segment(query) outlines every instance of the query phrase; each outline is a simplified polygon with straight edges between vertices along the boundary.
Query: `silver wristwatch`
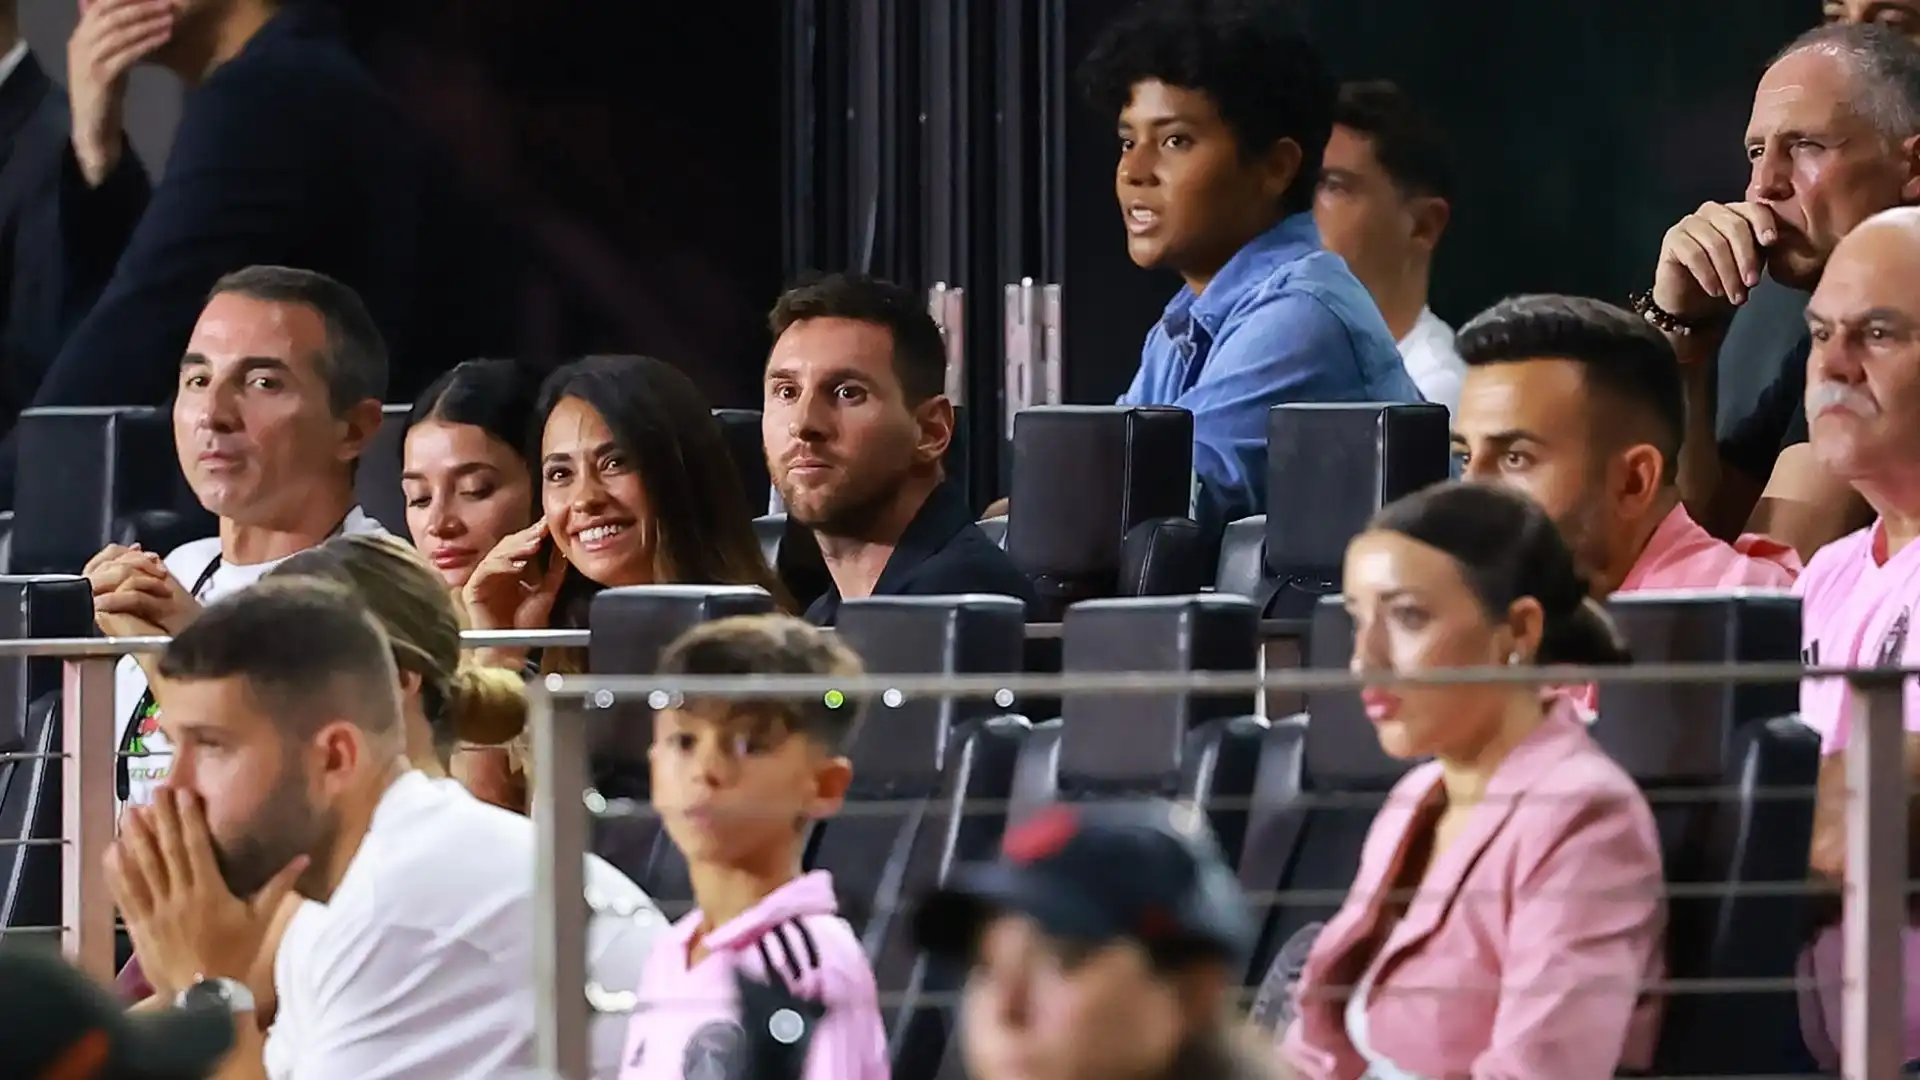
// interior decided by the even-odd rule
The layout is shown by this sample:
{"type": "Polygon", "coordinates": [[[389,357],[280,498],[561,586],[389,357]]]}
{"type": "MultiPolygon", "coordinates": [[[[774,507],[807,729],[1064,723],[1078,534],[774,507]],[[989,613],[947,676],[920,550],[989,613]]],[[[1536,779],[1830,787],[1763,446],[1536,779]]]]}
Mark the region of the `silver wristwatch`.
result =
{"type": "Polygon", "coordinates": [[[201,979],[179,993],[175,1001],[176,1008],[194,1008],[217,1007],[232,1014],[252,1013],[256,1007],[254,996],[244,983],[234,979],[219,977],[201,979]]]}

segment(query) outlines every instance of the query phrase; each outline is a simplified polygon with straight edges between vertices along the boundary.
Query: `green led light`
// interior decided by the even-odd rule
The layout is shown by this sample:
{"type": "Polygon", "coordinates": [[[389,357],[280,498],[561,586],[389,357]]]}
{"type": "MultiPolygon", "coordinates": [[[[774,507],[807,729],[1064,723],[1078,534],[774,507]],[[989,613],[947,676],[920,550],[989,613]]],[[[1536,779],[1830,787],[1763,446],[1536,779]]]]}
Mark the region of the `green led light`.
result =
{"type": "Polygon", "coordinates": [[[824,696],[824,702],[827,707],[832,709],[836,709],[842,706],[845,701],[845,697],[843,693],[837,690],[828,690],[824,696]]]}

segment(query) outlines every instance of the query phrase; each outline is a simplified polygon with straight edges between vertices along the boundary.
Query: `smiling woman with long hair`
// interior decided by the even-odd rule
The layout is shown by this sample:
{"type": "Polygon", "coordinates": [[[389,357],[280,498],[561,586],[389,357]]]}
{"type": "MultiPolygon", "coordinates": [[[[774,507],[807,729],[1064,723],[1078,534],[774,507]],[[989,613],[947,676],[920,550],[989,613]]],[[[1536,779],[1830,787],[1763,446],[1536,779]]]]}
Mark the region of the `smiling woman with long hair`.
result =
{"type": "MultiPolygon", "coordinates": [[[[475,629],[529,629],[585,625],[587,603],[600,588],[652,584],[756,585],[767,590],[782,610],[793,611],[793,602],[767,562],[752,527],[736,469],[717,419],[690,380],[667,362],[639,356],[598,356],[567,364],[545,380],[536,412],[538,486],[541,515],[532,526],[506,537],[477,569],[465,588],[466,607],[475,629]]],[[[548,654],[539,665],[546,670],[581,670],[580,657],[548,654]]],[[[489,654],[492,663],[518,667],[525,663],[525,653],[500,649],[489,654]]]]}

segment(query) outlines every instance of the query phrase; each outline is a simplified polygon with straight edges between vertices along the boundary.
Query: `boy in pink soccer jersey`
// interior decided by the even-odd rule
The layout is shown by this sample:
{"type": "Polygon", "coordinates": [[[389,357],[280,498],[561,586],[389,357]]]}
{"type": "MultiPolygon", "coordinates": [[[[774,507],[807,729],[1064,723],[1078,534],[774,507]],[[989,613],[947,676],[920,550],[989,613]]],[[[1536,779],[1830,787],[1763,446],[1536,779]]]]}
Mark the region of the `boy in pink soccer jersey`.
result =
{"type": "MultiPolygon", "coordinates": [[[[838,811],[851,778],[851,765],[840,752],[858,719],[855,703],[836,694],[805,702],[690,699],[656,714],[651,752],[652,799],[668,833],[686,859],[698,909],[680,919],[654,948],[643,971],[620,1080],[678,1080],[735,1075],[748,1041],[739,1022],[737,974],[781,987],[825,1008],[808,1050],[806,1080],[887,1080],[891,1071],[871,967],[851,926],[839,916],[830,873],[800,870],[808,825],[838,811]]],[[[660,664],[662,674],[697,676],[764,674],[855,676],[862,670],[856,657],[828,633],[788,616],[745,616],[716,621],[692,630],[669,647],[660,664]]]]}

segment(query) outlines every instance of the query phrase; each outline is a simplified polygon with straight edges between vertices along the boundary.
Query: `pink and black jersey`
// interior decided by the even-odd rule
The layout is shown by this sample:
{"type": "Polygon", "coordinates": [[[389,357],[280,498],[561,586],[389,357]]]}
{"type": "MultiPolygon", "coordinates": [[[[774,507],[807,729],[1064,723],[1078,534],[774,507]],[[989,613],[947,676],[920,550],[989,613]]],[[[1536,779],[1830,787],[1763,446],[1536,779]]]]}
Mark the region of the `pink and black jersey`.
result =
{"type": "Polygon", "coordinates": [[[705,935],[706,956],[689,967],[690,946],[704,916],[697,910],[680,919],[652,950],[639,983],[637,1008],[628,1029],[620,1080],[693,1080],[730,1075],[747,1042],[738,1019],[736,974],[786,988],[797,996],[822,1004],[827,1011],[813,1033],[805,1074],[806,1080],[888,1080],[890,1067],[874,977],[863,950],[850,925],[839,916],[830,873],[816,870],[785,884],[748,911],[705,935]]]}

